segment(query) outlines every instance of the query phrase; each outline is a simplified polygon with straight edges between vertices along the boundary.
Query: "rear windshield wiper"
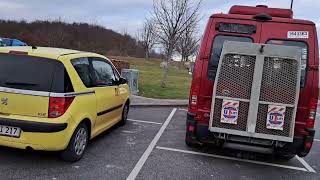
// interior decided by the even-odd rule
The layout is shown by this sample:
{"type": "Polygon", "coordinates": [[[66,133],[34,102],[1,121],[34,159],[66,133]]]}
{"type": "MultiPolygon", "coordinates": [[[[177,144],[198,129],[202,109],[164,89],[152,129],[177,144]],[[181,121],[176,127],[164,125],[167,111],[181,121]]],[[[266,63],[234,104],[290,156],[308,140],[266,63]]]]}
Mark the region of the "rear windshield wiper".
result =
{"type": "Polygon", "coordinates": [[[34,83],[20,82],[5,82],[6,85],[11,85],[26,86],[36,86],[39,85],[34,83]]]}

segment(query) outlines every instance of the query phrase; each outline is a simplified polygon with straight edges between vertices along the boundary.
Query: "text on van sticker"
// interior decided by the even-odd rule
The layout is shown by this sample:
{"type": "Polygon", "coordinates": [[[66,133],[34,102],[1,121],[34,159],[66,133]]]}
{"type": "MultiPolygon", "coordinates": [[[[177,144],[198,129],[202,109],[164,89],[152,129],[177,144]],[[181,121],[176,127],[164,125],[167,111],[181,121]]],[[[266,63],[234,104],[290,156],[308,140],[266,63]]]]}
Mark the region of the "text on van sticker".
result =
{"type": "Polygon", "coordinates": [[[308,39],[309,37],[309,32],[307,31],[288,31],[287,36],[287,38],[292,39],[308,39]]]}

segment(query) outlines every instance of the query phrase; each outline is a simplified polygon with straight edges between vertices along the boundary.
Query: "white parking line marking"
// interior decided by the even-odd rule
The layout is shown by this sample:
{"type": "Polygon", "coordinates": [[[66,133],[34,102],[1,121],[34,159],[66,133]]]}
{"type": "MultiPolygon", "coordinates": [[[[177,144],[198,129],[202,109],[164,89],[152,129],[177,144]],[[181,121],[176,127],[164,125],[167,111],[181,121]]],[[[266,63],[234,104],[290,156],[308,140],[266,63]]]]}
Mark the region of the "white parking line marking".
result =
{"type": "Polygon", "coordinates": [[[320,142],[320,140],[318,139],[314,139],[314,141],[320,142]]]}
{"type": "Polygon", "coordinates": [[[177,110],[184,111],[188,112],[188,110],[186,109],[180,108],[177,110]]]}
{"type": "Polygon", "coordinates": [[[138,120],[132,119],[126,119],[129,121],[135,122],[146,123],[153,124],[162,125],[162,123],[155,122],[149,121],[138,120]]]}
{"type": "Polygon", "coordinates": [[[170,151],[185,153],[190,154],[199,155],[216,158],[223,159],[238,161],[243,162],[251,163],[255,164],[264,165],[270,166],[283,168],[296,170],[300,171],[304,171],[307,172],[308,170],[304,168],[291,166],[284,165],[271,163],[264,162],[251,160],[235,158],[234,157],[230,157],[218,155],[204,153],[192,151],[177,149],[173,148],[169,148],[157,146],[156,148],[158,149],[170,151]]]}
{"type": "Polygon", "coordinates": [[[166,120],[163,124],[158,132],[141,157],[127,178],[127,180],[134,180],[142,168],[144,164],[146,161],[159,140],[161,136],[170,122],[177,109],[178,108],[174,108],[166,120]]]}
{"type": "Polygon", "coordinates": [[[295,156],[297,160],[299,160],[302,165],[310,172],[315,173],[316,172],[305,160],[300,157],[296,155],[297,156],[295,156]]]}

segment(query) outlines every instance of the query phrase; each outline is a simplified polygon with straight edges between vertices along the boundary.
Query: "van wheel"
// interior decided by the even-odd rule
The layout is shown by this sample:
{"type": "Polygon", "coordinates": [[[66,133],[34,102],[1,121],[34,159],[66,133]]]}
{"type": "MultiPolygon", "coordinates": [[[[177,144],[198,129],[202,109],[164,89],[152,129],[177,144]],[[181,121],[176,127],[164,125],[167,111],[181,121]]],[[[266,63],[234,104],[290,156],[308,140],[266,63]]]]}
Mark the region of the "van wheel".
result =
{"type": "Polygon", "coordinates": [[[186,133],[185,142],[185,144],[189,147],[194,148],[198,148],[202,146],[203,145],[199,142],[195,140],[191,139],[191,137],[187,134],[189,133],[186,133]]]}
{"type": "Polygon", "coordinates": [[[275,149],[275,153],[276,157],[278,157],[280,159],[285,160],[289,160],[295,157],[296,153],[295,154],[296,150],[292,149],[289,144],[285,145],[284,147],[275,149]]]}
{"type": "Polygon", "coordinates": [[[73,162],[80,160],[83,156],[88,144],[89,137],[89,133],[88,128],[84,123],[81,123],[76,129],[73,134],[68,146],[61,154],[61,158],[66,161],[73,162]]]}
{"type": "Polygon", "coordinates": [[[129,106],[130,105],[126,104],[125,105],[123,108],[121,121],[119,123],[120,126],[124,126],[126,124],[129,110],[129,106]]]}

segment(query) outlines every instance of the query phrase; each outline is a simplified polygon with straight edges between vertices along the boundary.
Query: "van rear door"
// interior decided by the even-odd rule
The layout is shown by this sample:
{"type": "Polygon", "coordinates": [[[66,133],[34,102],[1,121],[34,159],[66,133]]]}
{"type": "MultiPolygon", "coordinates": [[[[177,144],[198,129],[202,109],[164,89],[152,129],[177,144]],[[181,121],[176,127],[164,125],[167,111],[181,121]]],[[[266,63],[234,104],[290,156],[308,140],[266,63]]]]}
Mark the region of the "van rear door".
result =
{"type": "Polygon", "coordinates": [[[296,46],[302,48],[301,71],[301,84],[298,108],[296,121],[297,125],[296,127],[303,129],[305,121],[308,115],[308,105],[312,96],[313,89],[314,71],[310,71],[308,70],[310,66],[314,66],[316,62],[314,57],[315,53],[315,46],[316,36],[314,30],[314,25],[308,24],[295,24],[275,22],[263,22],[262,26],[260,43],[283,45],[290,46],[296,46]]]}
{"type": "Polygon", "coordinates": [[[205,53],[201,52],[200,58],[204,58],[203,61],[203,67],[207,68],[203,70],[201,85],[198,107],[199,110],[209,111],[211,106],[212,95],[212,91],[221,53],[224,42],[228,41],[247,42],[259,42],[260,38],[261,27],[261,23],[253,20],[227,19],[219,16],[223,15],[215,15],[210,21],[208,38],[204,39],[206,40],[205,53]]]}
{"type": "Polygon", "coordinates": [[[49,96],[50,92],[63,92],[64,79],[59,77],[61,73],[64,73],[64,67],[62,63],[55,60],[37,57],[22,55],[4,54],[0,54],[0,115],[17,115],[37,117],[48,117],[49,96]],[[57,84],[58,80],[58,77],[62,83],[57,84]]]}

